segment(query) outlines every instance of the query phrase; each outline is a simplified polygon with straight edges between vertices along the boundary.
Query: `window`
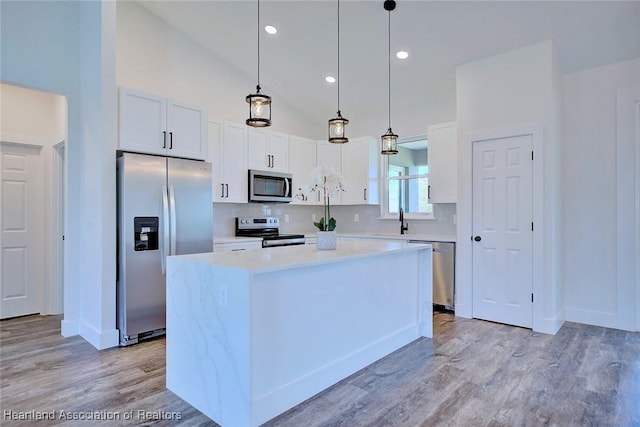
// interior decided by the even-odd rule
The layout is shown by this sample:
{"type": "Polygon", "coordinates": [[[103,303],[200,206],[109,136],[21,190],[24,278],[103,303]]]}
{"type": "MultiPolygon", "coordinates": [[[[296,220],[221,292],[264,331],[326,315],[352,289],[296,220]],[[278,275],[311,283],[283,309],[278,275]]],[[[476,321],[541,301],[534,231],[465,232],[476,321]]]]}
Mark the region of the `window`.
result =
{"type": "Polygon", "coordinates": [[[382,208],[382,217],[388,217],[397,218],[401,206],[406,216],[413,218],[420,218],[429,219],[433,218],[433,207],[428,201],[428,158],[427,141],[425,137],[406,139],[398,143],[398,154],[391,156],[386,156],[384,163],[386,167],[386,196],[382,208]]]}

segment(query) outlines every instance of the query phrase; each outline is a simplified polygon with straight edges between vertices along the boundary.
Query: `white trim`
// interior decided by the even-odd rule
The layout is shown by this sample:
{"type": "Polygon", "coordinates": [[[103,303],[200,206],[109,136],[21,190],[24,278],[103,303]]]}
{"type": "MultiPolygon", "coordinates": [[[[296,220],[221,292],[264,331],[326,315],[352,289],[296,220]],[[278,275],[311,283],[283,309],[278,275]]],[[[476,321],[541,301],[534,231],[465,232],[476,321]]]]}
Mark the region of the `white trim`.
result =
{"type": "MultiPolygon", "coordinates": [[[[473,175],[471,171],[473,143],[486,140],[508,138],[527,135],[531,135],[534,157],[532,182],[533,214],[534,227],[532,245],[533,283],[534,300],[532,312],[532,329],[539,332],[555,334],[563,322],[562,319],[545,317],[544,312],[545,305],[552,301],[552,292],[545,289],[545,283],[552,283],[552,279],[545,276],[544,239],[545,226],[544,221],[544,129],[542,125],[535,125],[526,127],[504,128],[468,133],[462,136],[464,158],[462,168],[467,170],[466,174],[460,178],[459,188],[469,186],[465,192],[460,192],[460,198],[465,198],[463,203],[468,207],[469,231],[466,233],[458,226],[456,270],[456,277],[462,279],[456,281],[457,290],[456,315],[469,318],[473,318],[473,284],[471,256],[472,251],[471,240],[471,220],[473,213],[471,200],[472,194],[473,175]]],[[[461,220],[462,215],[459,215],[459,225],[461,220]]]]}
{"type": "Polygon", "coordinates": [[[70,321],[68,320],[64,320],[64,318],[61,322],[61,335],[64,337],[69,337],[78,335],[80,327],[79,326],[79,320],[70,321]]]}
{"type": "Polygon", "coordinates": [[[593,310],[578,308],[566,307],[565,310],[566,314],[566,318],[573,322],[611,328],[620,329],[619,313],[593,310]]]}
{"type": "Polygon", "coordinates": [[[42,149],[51,145],[52,138],[36,137],[29,135],[23,135],[15,133],[9,133],[3,132],[0,139],[3,143],[20,145],[22,146],[26,145],[28,146],[37,147],[42,149]]]}
{"type": "Polygon", "coordinates": [[[636,153],[635,162],[635,194],[636,198],[635,203],[635,229],[636,255],[635,257],[636,265],[636,331],[640,331],[640,89],[638,89],[636,95],[636,142],[635,149],[636,153]]]}
{"type": "MultiPolygon", "coordinates": [[[[35,287],[29,289],[36,294],[34,298],[34,308],[37,307],[37,314],[47,314],[47,300],[46,296],[50,285],[49,271],[50,257],[48,246],[47,233],[50,225],[49,220],[47,199],[49,187],[47,177],[48,165],[46,161],[47,149],[50,144],[33,143],[44,139],[28,138],[29,144],[10,137],[5,134],[0,141],[0,146],[9,147],[18,150],[28,156],[37,156],[33,163],[34,168],[29,167],[28,178],[36,187],[32,190],[35,194],[35,206],[27,207],[27,212],[34,208],[37,213],[36,223],[32,225],[32,229],[29,234],[33,233],[41,238],[44,243],[31,246],[31,239],[28,247],[30,268],[34,268],[35,287]]],[[[19,315],[32,313],[20,312],[19,315]]]]}
{"type": "Polygon", "coordinates": [[[616,190],[617,194],[616,213],[617,234],[616,255],[616,289],[618,310],[616,314],[617,323],[611,327],[628,330],[640,330],[640,268],[639,264],[640,252],[640,202],[638,194],[640,190],[640,127],[638,110],[640,106],[640,88],[617,89],[616,96],[616,190]]]}
{"type": "Polygon", "coordinates": [[[52,201],[51,224],[51,268],[50,313],[55,314],[63,313],[63,302],[64,268],[63,264],[64,260],[64,252],[63,243],[61,239],[64,233],[64,199],[65,193],[64,189],[65,161],[66,151],[65,141],[61,141],[53,146],[52,155],[52,201]]]}
{"type": "Polygon", "coordinates": [[[78,332],[80,336],[93,345],[96,349],[100,350],[113,347],[117,347],[119,344],[119,333],[118,329],[114,329],[103,331],[98,330],[88,323],[83,321],[78,323],[79,328],[78,332]]]}

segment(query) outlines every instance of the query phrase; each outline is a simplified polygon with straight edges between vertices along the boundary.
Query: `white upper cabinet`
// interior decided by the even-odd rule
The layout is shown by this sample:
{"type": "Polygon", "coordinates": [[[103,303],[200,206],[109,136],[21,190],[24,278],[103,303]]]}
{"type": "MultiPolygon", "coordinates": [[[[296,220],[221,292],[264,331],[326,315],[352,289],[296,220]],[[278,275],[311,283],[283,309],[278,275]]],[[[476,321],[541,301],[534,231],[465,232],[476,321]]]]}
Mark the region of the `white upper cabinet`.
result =
{"type": "Polygon", "coordinates": [[[342,195],[342,205],[348,205],[379,204],[379,171],[380,157],[378,143],[376,139],[372,137],[363,137],[351,139],[349,143],[342,145],[341,162],[341,168],[344,181],[345,190],[342,195]]]}
{"type": "Polygon", "coordinates": [[[287,134],[275,132],[270,132],[270,136],[268,150],[272,157],[271,162],[271,168],[276,171],[286,173],[290,172],[290,138],[287,134]]]}
{"type": "MultiPolygon", "coordinates": [[[[336,172],[342,172],[341,167],[341,150],[342,144],[334,144],[324,140],[317,141],[317,166],[325,166],[333,168],[336,172]]],[[[342,195],[340,196],[336,196],[331,199],[331,204],[337,205],[341,204],[342,199],[342,195]]],[[[320,195],[317,193],[317,199],[320,203],[320,195]]]]}
{"type": "Polygon", "coordinates": [[[209,149],[211,153],[211,157],[213,172],[213,198],[215,202],[240,203],[246,203],[248,198],[248,173],[246,153],[247,139],[246,125],[232,122],[209,121],[209,149]]]}
{"type": "Polygon", "coordinates": [[[247,152],[249,169],[266,170],[270,170],[278,172],[288,173],[290,168],[289,161],[289,136],[285,134],[271,131],[264,129],[249,128],[248,133],[247,152]]]}
{"type": "Polygon", "coordinates": [[[311,176],[311,172],[316,166],[317,159],[316,148],[316,141],[299,137],[291,136],[289,141],[290,165],[290,171],[293,176],[293,190],[294,198],[291,204],[309,204],[313,205],[317,204],[317,195],[314,193],[308,194],[304,201],[294,196],[300,193],[300,189],[304,187],[308,182],[311,176]]]}
{"type": "Polygon", "coordinates": [[[429,192],[429,203],[457,203],[457,132],[456,121],[436,125],[428,126],[427,130],[428,146],[429,192]]]}
{"type": "Polygon", "coordinates": [[[120,87],[119,100],[119,148],[122,150],[203,160],[207,155],[207,131],[206,114],[202,109],[155,95],[120,87]]]}
{"type": "Polygon", "coordinates": [[[169,143],[167,149],[167,154],[172,156],[179,157],[197,159],[202,159],[206,158],[207,152],[207,114],[201,109],[168,99],[167,104],[167,128],[169,132],[169,143]]]}

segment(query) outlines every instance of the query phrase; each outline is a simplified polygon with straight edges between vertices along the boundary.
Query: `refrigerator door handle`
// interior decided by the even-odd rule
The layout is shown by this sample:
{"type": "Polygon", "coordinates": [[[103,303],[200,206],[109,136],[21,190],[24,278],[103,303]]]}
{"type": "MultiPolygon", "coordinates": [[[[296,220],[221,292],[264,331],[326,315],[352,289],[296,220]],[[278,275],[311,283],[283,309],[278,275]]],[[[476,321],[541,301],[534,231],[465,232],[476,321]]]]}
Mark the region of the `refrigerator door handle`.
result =
{"type": "Polygon", "coordinates": [[[170,255],[176,255],[176,212],[175,193],[174,186],[170,184],[169,189],[170,225],[170,241],[171,246],[170,255]]]}
{"type": "Polygon", "coordinates": [[[166,185],[162,185],[162,191],[163,213],[162,221],[163,223],[163,237],[161,247],[162,248],[161,255],[161,260],[162,274],[165,275],[166,273],[166,257],[168,253],[169,235],[169,205],[167,187],[166,185]]]}

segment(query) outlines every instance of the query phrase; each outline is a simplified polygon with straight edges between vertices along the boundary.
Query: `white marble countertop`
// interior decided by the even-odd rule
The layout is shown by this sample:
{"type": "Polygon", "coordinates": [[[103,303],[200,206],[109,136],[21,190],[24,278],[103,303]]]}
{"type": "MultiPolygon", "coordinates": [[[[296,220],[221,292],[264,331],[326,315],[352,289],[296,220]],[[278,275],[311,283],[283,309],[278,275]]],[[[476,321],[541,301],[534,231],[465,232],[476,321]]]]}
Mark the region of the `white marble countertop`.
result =
{"type": "MultiPolygon", "coordinates": [[[[456,242],[456,235],[422,234],[411,234],[389,233],[337,233],[338,237],[354,238],[377,239],[383,240],[396,239],[405,241],[412,240],[416,240],[440,242],[456,242]]],[[[214,244],[237,243],[261,242],[263,238],[257,237],[245,237],[228,236],[224,237],[214,237],[214,244]]],[[[317,235],[314,233],[299,233],[305,235],[306,238],[312,238],[317,235]]],[[[285,233],[289,235],[293,233],[285,233]]]]}
{"type": "Polygon", "coordinates": [[[384,233],[338,233],[338,237],[350,237],[372,239],[395,239],[408,241],[409,240],[435,241],[436,242],[456,242],[456,236],[454,235],[421,234],[416,234],[384,233]]]}
{"type": "Polygon", "coordinates": [[[339,242],[336,250],[318,250],[315,245],[298,245],[240,251],[206,253],[175,256],[178,258],[199,263],[211,264],[234,269],[246,270],[255,273],[268,272],[321,264],[338,262],[346,260],[365,257],[378,256],[394,252],[402,252],[422,250],[431,246],[394,241],[382,241],[349,241],[339,242]]]}

